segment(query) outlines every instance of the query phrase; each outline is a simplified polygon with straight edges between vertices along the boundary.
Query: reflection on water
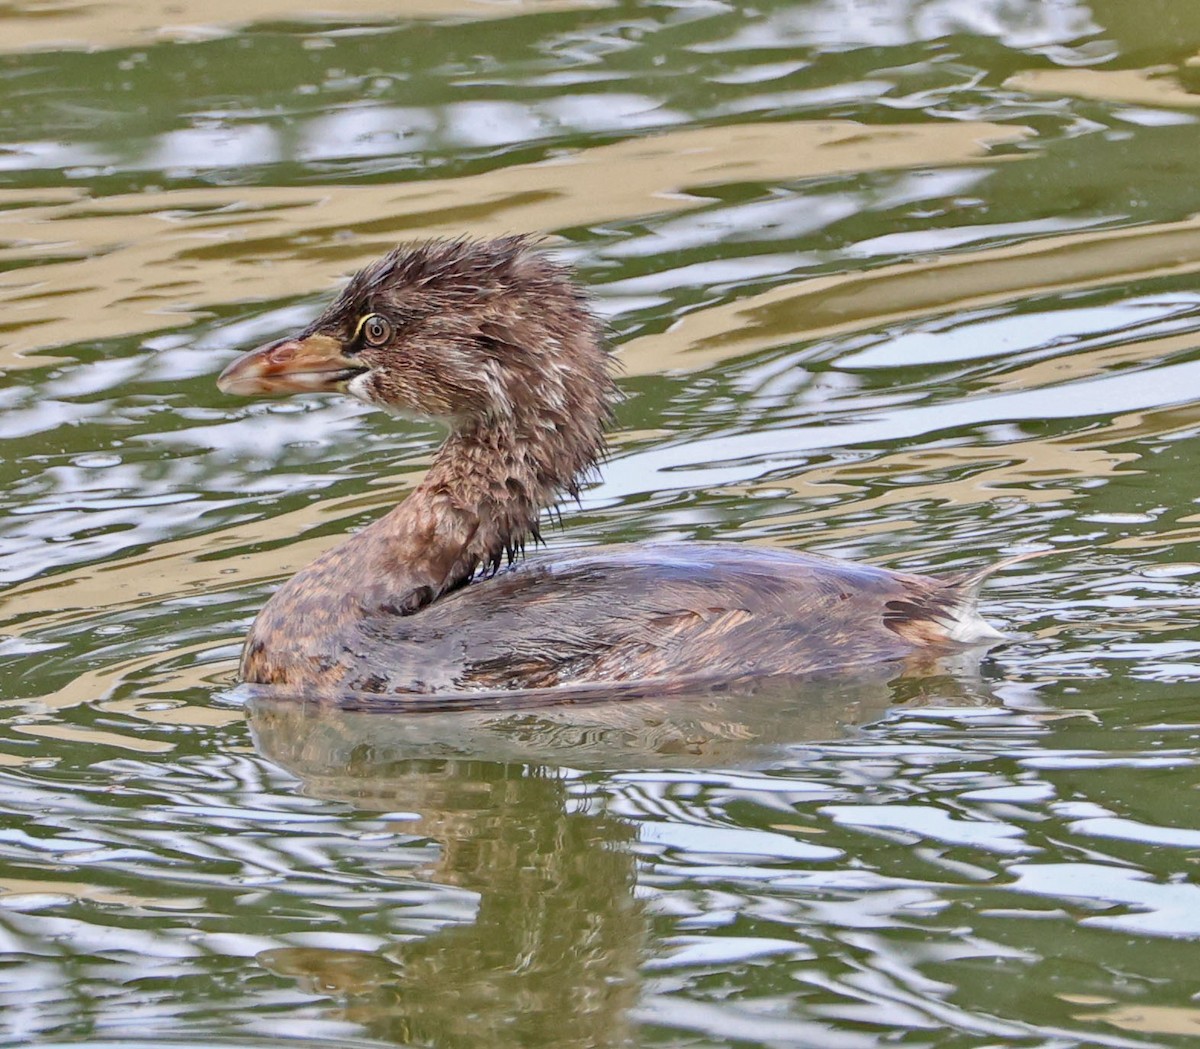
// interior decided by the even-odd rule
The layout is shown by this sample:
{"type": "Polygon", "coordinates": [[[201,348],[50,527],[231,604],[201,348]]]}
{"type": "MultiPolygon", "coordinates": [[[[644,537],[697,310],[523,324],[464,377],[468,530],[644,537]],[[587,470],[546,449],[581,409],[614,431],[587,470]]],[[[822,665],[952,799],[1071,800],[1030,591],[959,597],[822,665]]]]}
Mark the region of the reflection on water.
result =
{"type": "Polygon", "coordinates": [[[1186,1045],[1196,1036],[1197,895],[1200,557],[1195,485],[1200,355],[1198,127],[1200,8],[1186,0],[822,3],[638,5],[551,0],[339,5],[336,13],[294,5],[25,3],[0,9],[0,582],[0,1040],[7,1044],[605,1045],[1186,1045]],[[1024,548],[1055,551],[989,583],[985,610],[1015,638],[974,665],[589,706],[395,717],[268,701],[232,687],[240,636],[276,582],[412,489],[439,435],[327,399],[233,404],[212,383],[237,351],[306,322],[343,275],[404,237],[541,229],[595,290],[626,370],[612,463],[551,543],[719,538],[817,550],[920,571],[974,566],[1024,548]]]}
{"type": "Polygon", "coordinates": [[[404,709],[386,696],[375,709],[363,706],[380,697],[366,696],[348,707],[338,701],[277,698],[272,690],[243,686],[250,729],[259,753],[300,778],[314,794],[378,807],[373,790],[389,781],[390,769],[406,761],[428,758],[476,758],[588,768],[737,767],[779,760],[796,743],[840,737],[851,728],[878,720],[896,704],[970,707],[998,701],[979,676],[979,650],[900,668],[890,665],[828,679],[779,678],[699,684],[676,689],[634,682],[604,690],[585,686],[472,695],[480,710],[446,703],[435,713],[431,700],[419,700],[404,709]]]}
{"type": "MultiPolygon", "coordinates": [[[[376,1037],[401,1043],[474,1046],[484,1030],[494,1045],[610,1046],[626,1044],[630,1033],[629,1011],[637,999],[637,969],[646,951],[647,921],[633,894],[637,864],[628,846],[637,834],[630,824],[590,809],[586,798],[571,798],[570,781],[553,771],[514,767],[492,762],[413,760],[372,769],[369,806],[420,815],[400,826],[437,844],[438,857],[421,875],[458,901],[458,914],[447,913],[431,890],[425,893],[440,912],[426,936],[396,943],[381,954],[308,948],[282,948],[261,953],[257,960],[271,971],[345,1000],[338,1011],[376,1037]]],[[[353,763],[342,778],[358,784],[362,771],[353,763]]]]}

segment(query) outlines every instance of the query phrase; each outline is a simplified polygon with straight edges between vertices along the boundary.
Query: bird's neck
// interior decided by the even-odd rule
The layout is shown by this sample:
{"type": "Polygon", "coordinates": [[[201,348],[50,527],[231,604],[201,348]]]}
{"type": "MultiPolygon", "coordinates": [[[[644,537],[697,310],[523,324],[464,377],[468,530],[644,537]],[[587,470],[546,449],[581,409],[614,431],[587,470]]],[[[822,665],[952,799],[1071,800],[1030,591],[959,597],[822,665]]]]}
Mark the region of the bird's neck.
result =
{"type": "Polygon", "coordinates": [[[410,614],[470,579],[480,569],[496,568],[519,553],[530,538],[538,538],[538,514],[565,492],[576,494],[583,476],[601,453],[601,428],[596,426],[591,444],[581,443],[555,426],[539,423],[525,427],[508,418],[459,429],[445,441],[420,485],[392,511],[322,555],[281,587],[265,608],[294,615],[302,610],[290,606],[337,599],[343,607],[332,614],[337,618],[359,618],[376,614],[410,614]]]}
{"type": "Polygon", "coordinates": [[[538,521],[541,510],[554,503],[563,491],[576,491],[584,468],[559,453],[552,431],[515,431],[512,422],[504,421],[457,431],[445,441],[423,481],[400,505],[349,542],[373,544],[383,556],[390,584],[406,592],[404,611],[410,612],[469,579],[479,569],[495,569],[524,549],[527,540],[539,538],[538,521]]]}

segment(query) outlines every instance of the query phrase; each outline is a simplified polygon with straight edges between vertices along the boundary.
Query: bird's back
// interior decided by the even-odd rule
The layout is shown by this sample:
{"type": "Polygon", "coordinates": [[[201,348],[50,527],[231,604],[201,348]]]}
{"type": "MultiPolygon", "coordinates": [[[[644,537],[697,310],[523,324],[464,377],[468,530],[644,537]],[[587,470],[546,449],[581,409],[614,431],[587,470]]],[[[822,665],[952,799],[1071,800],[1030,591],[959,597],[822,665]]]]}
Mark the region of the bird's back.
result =
{"type": "Polygon", "coordinates": [[[973,611],[978,578],[945,579],[904,574],[817,556],[731,544],[686,543],[599,547],[564,555],[542,555],[457,590],[411,616],[375,616],[358,623],[354,665],[341,686],[368,692],[421,692],[544,687],[571,683],[755,674],[816,674],[902,659],[918,649],[977,644],[1001,637],[973,611]]]}

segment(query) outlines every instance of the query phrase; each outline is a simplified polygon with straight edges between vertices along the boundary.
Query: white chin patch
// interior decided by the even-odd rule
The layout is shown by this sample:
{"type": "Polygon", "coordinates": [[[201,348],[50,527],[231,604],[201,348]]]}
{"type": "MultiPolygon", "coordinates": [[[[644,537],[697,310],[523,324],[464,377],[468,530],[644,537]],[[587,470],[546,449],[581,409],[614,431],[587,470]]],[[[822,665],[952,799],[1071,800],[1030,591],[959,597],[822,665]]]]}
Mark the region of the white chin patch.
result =
{"type": "Polygon", "coordinates": [[[356,376],[345,384],[345,392],[369,406],[383,410],[395,418],[421,423],[438,422],[452,430],[456,430],[462,420],[455,417],[439,417],[402,408],[378,398],[369,381],[373,373],[369,371],[356,376]]]}
{"type": "Polygon", "coordinates": [[[352,396],[368,404],[375,405],[369,383],[372,373],[368,371],[357,375],[346,384],[346,391],[352,396]]]}
{"type": "Polygon", "coordinates": [[[415,421],[428,421],[427,417],[401,409],[383,400],[379,400],[369,381],[373,373],[369,371],[356,376],[346,383],[345,391],[355,398],[372,407],[380,409],[397,418],[415,421]]]}

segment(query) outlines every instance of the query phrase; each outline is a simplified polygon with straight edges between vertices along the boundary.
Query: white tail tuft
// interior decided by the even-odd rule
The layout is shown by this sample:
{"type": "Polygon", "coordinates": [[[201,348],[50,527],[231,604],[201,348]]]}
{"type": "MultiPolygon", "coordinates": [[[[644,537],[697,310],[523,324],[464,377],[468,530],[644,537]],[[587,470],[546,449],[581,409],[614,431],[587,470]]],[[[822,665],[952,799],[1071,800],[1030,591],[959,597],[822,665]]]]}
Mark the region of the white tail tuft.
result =
{"type": "Polygon", "coordinates": [[[948,640],[965,644],[971,644],[1004,639],[1005,635],[986,622],[978,612],[977,605],[979,594],[986,580],[996,572],[1018,563],[1048,555],[1056,550],[1042,550],[1015,555],[974,571],[944,580],[950,592],[950,599],[944,610],[935,618],[946,631],[948,640]]]}

